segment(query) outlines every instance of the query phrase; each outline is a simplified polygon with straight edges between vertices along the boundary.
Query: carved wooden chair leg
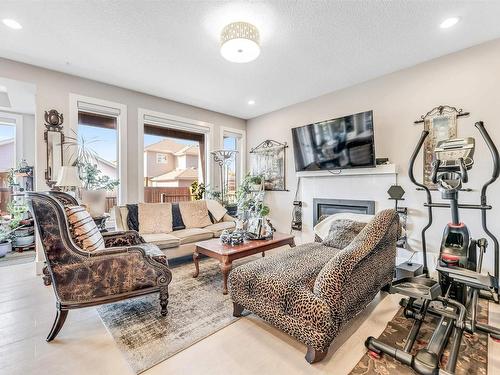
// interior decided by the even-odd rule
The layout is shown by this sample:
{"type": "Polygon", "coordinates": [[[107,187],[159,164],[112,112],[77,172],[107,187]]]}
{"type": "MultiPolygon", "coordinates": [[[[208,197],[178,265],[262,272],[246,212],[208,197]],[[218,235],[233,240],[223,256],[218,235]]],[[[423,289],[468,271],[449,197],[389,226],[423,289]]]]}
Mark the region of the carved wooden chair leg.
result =
{"type": "Polygon", "coordinates": [[[168,290],[167,288],[163,289],[160,289],[159,297],[160,299],[161,314],[162,316],[166,316],[168,312],[167,305],[168,307],[168,301],[169,297],[168,290]]]}
{"type": "Polygon", "coordinates": [[[233,316],[236,317],[241,317],[244,309],[244,307],[234,302],[233,303],[233,316]]]}
{"type": "Polygon", "coordinates": [[[47,343],[53,340],[57,335],[63,326],[65,321],[68,314],[68,310],[62,310],[62,309],[58,307],[55,320],[54,321],[53,325],[49,334],[46,339],[47,343]]]}
{"type": "Polygon", "coordinates": [[[307,348],[307,352],[305,357],[306,361],[310,363],[310,364],[318,362],[324,359],[328,352],[329,351],[319,351],[313,348],[308,346],[307,348]]]}

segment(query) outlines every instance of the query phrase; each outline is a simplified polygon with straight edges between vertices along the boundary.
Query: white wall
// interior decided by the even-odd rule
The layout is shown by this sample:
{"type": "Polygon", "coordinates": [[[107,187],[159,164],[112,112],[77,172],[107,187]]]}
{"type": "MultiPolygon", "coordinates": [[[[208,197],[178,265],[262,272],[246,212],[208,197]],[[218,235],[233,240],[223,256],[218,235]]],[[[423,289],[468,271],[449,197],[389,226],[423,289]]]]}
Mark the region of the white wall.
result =
{"type": "MultiPolygon", "coordinates": [[[[461,194],[461,199],[466,202],[478,202],[480,185],[491,175],[491,160],[486,146],[473,125],[477,120],[483,120],[494,141],[500,148],[500,39],[474,47],[339,91],[335,92],[247,121],[248,150],[268,138],[290,144],[287,154],[287,187],[291,192],[267,192],[267,199],[271,207],[271,219],[280,230],[288,232],[296,182],[293,159],[293,150],[290,128],[368,110],[374,110],[376,157],[387,157],[400,168],[398,181],[406,191],[404,204],[410,208],[409,218],[411,245],[416,249],[420,249],[420,231],[427,220],[422,204],[425,198],[423,192],[417,192],[407,177],[407,166],[408,160],[422,129],[422,125],[414,125],[413,121],[437,105],[446,104],[470,111],[470,117],[460,119],[458,123],[458,136],[472,136],[476,138],[475,166],[470,173],[470,186],[475,192],[461,194]]],[[[492,231],[500,237],[500,222],[497,218],[500,211],[500,181],[489,189],[488,199],[495,208],[488,214],[492,231]]],[[[449,211],[436,211],[434,224],[429,233],[429,251],[436,251],[445,222],[449,221],[449,211]]],[[[462,212],[462,217],[476,237],[482,235],[480,224],[480,212],[462,212]]],[[[486,269],[493,270],[493,253],[492,248],[487,253],[484,264],[486,269]]],[[[417,163],[416,175],[421,176],[421,159],[417,163]]],[[[311,195],[311,189],[304,189],[304,195],[311,195]]],[[[352,199],[364,199],[354,192],[352,199]]],[[[304,217],[305,221],[312,222],[312,217],[304,217]]],[[[439,193],[435,193],[434,198],[440,199],[439,193]]]]}
{"type": "Polygon", "coordinates": [[[219,147],[219,126],[232,127],[240,129],[245,129],[245,120],[172,101],[105,84],[5,59],[0,59],[0,76],[33,83],[37,86],[36,115],[37,120],[36,129],[36,189],[43,190],[47,188],[44,181],[45,161],[45,145],[43,139],[43,116],[45,110],[56,109],[66,115],[66,122],[65,131],[68,127],[69,115],[69,97],[70,93],[112,101],[127,105],[127,122],[129,139],[127,152],[129,156],[128,163],[128,183],[127,201],[138,201],[137,149],[138,143],[136,138],[138,119],[138,108],[142,108],[214,124],[214,133],[215,147],[219,147]]]}

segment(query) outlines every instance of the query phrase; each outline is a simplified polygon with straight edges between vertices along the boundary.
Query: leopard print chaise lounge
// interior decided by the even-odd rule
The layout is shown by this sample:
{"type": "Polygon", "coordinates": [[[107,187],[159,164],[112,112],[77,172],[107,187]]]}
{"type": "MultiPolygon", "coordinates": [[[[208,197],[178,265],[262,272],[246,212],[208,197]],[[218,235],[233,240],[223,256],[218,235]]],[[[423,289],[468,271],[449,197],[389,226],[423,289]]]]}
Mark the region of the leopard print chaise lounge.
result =
{"type": "Polygon", "coordinates": [[[381,288],[391,282],[394,273],[396,253],[396,241],[400,231],[399,218],[394,210],[384,210],[377,214],[344,249],[326,246],[320,243],[308,243],[243,265],[233,270],[229,277],[229,289],[234,305],[234,314],[239,316],[244,308],[253,312],[268,322],[294,337],[308,347],[306,358],[311,364],[324,358],[332,341],[338,334],[341,328],[369,304],[381,288]]]}

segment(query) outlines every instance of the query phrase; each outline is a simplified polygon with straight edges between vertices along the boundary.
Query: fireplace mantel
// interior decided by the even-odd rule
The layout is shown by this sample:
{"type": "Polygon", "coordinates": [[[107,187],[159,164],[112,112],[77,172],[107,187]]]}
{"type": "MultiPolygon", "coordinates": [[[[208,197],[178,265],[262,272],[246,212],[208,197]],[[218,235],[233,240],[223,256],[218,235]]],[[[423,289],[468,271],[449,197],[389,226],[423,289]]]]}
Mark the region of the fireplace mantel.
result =
{"type": "Polygon", "coordinates": [[[301,178],[316,177],[337,177],[359,175],[367,175],[390,174],[396,174],[397,172],[395,164],[385,164],[370,168],[357,168],[336,170],[328,171],[329,170],[313,171],[308,171],[296,172],[296,176],[301,178]]]}

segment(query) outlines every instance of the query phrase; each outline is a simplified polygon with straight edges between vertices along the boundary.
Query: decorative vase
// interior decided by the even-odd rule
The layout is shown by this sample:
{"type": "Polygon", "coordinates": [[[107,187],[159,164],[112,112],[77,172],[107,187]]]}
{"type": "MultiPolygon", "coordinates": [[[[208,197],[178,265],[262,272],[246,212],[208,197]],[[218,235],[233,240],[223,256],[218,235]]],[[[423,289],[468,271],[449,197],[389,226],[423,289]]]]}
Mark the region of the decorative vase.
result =
{"type": "Polygon", "coordinates": [[[4,257],[6,254],[12,250],[12,245],[11,240],[8,240],[5,242],[0,243],[0,258],[4,257]]]}
{"type": "Polygon", "coordinates": [[[96,217],[101,217],[104,215],[105,211],[106,195],[106,191],[102,190],[81,190],[81,199],[83,203],[87,206],[87,210],[93,218],[96,217]]]}

